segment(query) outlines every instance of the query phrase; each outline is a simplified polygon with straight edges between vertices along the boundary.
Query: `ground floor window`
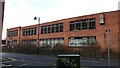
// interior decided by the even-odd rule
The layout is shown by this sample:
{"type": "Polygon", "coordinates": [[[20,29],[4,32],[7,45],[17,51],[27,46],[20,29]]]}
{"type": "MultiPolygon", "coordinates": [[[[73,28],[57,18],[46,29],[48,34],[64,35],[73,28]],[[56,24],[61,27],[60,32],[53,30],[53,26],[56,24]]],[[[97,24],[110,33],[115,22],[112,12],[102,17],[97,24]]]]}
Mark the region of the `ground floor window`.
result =
{"type": "Polygon", "coordinates": [[[39,41],[41,46],[52,46],[59,45],[63,45],[64,43],[64,39],[62,38],[52,38],[48,39],[40,39],[39,41]]]}
{"type": "Polygon", "coordinates": [[[30,40],[22,40],[22,44],[25,45],[29,45],[27,44],[32,45],[36,45],[36,41],[38,41],[36,39],[32,39],[30,40]]]}
{"type": "Polygon", "coordinates": [[[90,46],[90,45],[94,46],[96,43],[96,37],[94,36],[91,36],[87,37],[70,37],[69,40],[69,46],[90,46]]]}
{"type": "Polygon", "coordinates": [[[18,41],[16,40],[10,40],[12,41],[8,41],[8,45],[13,46],[17,45],[18,43],[18,41]]]}

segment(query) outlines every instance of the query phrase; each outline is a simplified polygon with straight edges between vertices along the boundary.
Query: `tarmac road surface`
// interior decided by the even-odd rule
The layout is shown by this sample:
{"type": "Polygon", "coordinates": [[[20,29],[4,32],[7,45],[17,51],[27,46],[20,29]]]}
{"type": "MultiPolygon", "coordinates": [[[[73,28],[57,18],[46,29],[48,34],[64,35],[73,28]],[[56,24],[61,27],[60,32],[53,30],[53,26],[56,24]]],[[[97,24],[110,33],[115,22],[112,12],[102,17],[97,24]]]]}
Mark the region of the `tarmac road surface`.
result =
{"type": "MultiPolygon", "coordinates": [[[[11,53],[1,53],[2,59],[0,59],[2,63],[2,68],[8,68],[6,67],[11,68],[9,67],[14,68],[24,68],[22,67],[28,68],[26,67],[31,68],[38,68],[36,67],[41,68],[45,67],[44,68],[46,67],[47,68],[49,67],[52,68],[56,68],[56,60],[57,56],[52,56],[38,55],[21,54],[11,53]]],[[[91,59],[85,58],[81,58],[80,61],[80,68],[107,68],[108,66],[108,61],[106,60],[101,60],[91,59]]],[[[109,68],[120,68],[118,67],[119,65],[119,61],[117,60],[111,60],[111,67],[109,68]]]]}

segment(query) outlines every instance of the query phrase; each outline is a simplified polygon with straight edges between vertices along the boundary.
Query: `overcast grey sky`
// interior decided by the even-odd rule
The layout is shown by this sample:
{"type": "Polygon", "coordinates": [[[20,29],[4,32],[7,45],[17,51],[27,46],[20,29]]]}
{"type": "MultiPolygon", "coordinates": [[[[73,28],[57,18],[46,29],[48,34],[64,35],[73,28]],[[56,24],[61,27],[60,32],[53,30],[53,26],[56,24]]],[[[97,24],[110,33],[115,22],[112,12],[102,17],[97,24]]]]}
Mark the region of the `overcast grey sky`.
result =
{"type": "Polygon", "coordinates": [[[36,15],[37,16],[41,17],[41,23],[43,23],[57,20],[67,18],[79,16],[93,14],[101,12],[106,12],[111,11],[118,10],[118,4],[119,0],[5,0],[5,10],[4,19],[3,30],[2,39],[5,39],[6,37],[6,30],[7,28],[11,28],[21,26],[25,26],[37,24],[38,22],[33,19],[36,15]]]}

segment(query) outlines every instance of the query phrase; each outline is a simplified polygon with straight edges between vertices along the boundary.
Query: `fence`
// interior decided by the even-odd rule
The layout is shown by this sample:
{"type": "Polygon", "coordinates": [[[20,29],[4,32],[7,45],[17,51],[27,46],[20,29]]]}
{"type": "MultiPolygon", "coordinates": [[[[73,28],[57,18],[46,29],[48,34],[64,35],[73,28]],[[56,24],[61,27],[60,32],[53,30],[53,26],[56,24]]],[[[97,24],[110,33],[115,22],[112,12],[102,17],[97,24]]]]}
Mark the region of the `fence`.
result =
{"type": "MultiPolygon", "coordinates": [[[[29,44],[28,45],[24,44],[21,45],[17,46],[19,45],[14,45],[14,48],[13,46],[5,47],[2,48],[5,53],[6,51],[9,52],[23,53],[32,54],[36,54],[47,55],[51,55],[66,54],[79,54],[82,56],[80,57],[91,58],[99,58],[97,59],[102,58],[106,58],[107,60],[107,50],[102,53],[99,52],[99,48],[91,47],[82,48],[80,49],[79,47],[77,48],[60,45],[61,46],[55,46],[51,48],[51,46],[42,46],[42,47],[29,44]]],[[[118,54],[111,52],[110,51],[111,55],[110,53],[111,57],[111,59],[120,59],[118,54]]]]}

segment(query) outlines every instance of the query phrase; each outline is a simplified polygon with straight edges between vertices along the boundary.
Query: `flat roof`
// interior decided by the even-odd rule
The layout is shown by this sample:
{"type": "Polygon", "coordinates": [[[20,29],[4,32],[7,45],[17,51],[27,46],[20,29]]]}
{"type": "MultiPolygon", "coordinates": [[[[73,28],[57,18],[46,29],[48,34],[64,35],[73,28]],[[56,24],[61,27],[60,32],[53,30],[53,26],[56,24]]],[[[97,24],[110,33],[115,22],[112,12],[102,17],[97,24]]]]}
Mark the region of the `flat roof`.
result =
{"type": "Polygon", "coordinates": [[[59,54],[61,55],[57,55],[60,56],[81,56],[78,54],[59,54]]]}

